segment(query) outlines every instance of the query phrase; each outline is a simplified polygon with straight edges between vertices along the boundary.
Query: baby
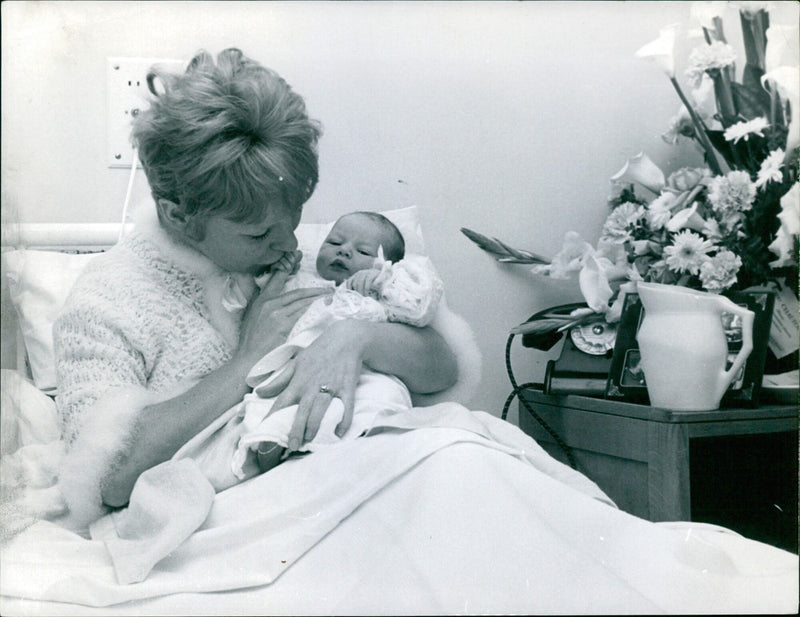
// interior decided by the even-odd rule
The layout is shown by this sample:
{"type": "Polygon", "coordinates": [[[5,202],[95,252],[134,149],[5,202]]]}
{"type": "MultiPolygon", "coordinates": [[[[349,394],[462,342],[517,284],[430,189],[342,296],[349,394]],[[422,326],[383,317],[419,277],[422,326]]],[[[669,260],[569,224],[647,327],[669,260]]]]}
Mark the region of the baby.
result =
{"type": "MultiPolygon", "coordinates": [[[[381,214],[361,211],[347,214],[338,219],[321,245],[313,270],[299,263],[300,252],[289,254],[273,268],[295,273],[287,282],[285,289],[316,286],[334,286],[333,294],[316,300],[298,320],[285,343],[262,358],[250,371],[246,382],[255,389],[241,404],[223,416],[183,448],[175,457],[189,456],[197,461],[217,491],[278,465],[284,452],[297,405],[272,411],[276,383],[298,351],[308,346],[331,323],[346,318],[400,322],[421,327],[430,323],[436,314],[444,286],[426,257],[405,254],[405,242],[397,227],[381,214]]],[[[412,406],[408,390],[399,379],[364,369],[357,387],[352,425],[342,438],[354,438],[369,428],[376,412],[388,409],[404,409],[412,406]]],[[[339,440],[333,433],[344,411],[341,400],[334,397],[316,437],[300,449],[310,451],[321,445],[339,440]]]]}
{"type": "Polygon", "coordinates": [[[289,339],[320,320],[353,317],[378,321],[395,321],[423,327],[432,320],[442,293],[442,283],[426,259],[419,256],[405,258],[405,244],[402,234],[390,220],[377,212],[359,211],[344,215],[337,220],[319,249],[314,270],[307,270],[302,263],[298,272],[296,264],[300,257],[299,252],[289,254],[273,268],[297,273],[287,281],[284,291],[306,287],[335,286],[334,296],[320,299],[302,316],[290,334],[289,339]]]}

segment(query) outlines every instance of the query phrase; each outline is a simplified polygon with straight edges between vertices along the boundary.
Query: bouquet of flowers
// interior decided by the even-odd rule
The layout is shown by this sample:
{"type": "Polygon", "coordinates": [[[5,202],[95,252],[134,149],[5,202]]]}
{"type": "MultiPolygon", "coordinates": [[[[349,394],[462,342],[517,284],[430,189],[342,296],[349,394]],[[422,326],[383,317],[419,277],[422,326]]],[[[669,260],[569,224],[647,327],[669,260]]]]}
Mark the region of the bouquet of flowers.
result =
{"type": "Polygon", "coordinates": [[[667,177],[643,152],[632,158],[611,179],[610,211],[595,247],[573,232],[566,233],[562,249],[551,261],[467,229],[462,230],[471,240],[503,262],[534,264],[534,272],[563,279],[577,272],[580,287],[589,308],[567,316],[545,314],[514,329],[517,333],[540,334],[584,323],[601,316],[611,323],[619,319],[623,295],[639,280],[686,286],[718,293],[786,279],[797,294],[798,235],[800,231],[800,186],[798,172],[800,137],[800,58],[797,27],[769,26],[769,3],[738,3],[746,56],[741,82],[735,81],[736,52],[725,40],[721,15],[728,2],[695,2],[691,13],[701,24],[704,42],[690,53],[686,74],[692,86],[687,97],[675,76],[673,51],[678,25],[663,28],[658,39],[637,51],[636,56],[653,59],[662,67],[683,105],[662,138],[672,144],[688,138],[702,149],[705,166],[681,168],[667,177]]]}

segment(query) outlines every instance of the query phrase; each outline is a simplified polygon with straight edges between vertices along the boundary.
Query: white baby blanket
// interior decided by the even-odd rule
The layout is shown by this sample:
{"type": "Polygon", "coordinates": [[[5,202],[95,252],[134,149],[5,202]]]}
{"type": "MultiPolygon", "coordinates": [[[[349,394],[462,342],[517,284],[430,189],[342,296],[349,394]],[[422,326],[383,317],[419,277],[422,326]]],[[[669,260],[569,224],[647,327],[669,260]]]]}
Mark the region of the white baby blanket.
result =
{"type": "MultiPolygon", "coordinates": [[[[173,459],[190,458],[195,461],[217,491],[223,490],[259,473],[254,453],[260,442],[270,442],[288,447],[288,437],[298,406],[294,405],[272,412],[274,398],[264,399],[253,393],[246,395],[242,403],[232,408],[186,444],[174,455],[173,459]]],[[[309,452],[341,440],[355,439],[371,427],[378,414],[383,411],[411,409],[412,404],[408,390],[398,378],[365,370],[360,377],[357,385],[352,423],[346,433],[339,437],[334,432],[343,415],[344,409],[341,399],[333,398],[315,438],[303,444],[298,451],[309,452]]]]}

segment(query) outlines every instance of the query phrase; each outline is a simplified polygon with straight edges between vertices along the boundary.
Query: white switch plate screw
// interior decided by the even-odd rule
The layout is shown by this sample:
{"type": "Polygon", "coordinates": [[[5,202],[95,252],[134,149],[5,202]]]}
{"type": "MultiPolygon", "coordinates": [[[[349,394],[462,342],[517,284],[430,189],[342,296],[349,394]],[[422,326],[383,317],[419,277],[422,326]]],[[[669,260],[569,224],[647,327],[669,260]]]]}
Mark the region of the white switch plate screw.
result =
{"type": "Polygon", "coordinates": [[[108,168],[130,168],[133,161],[133,147],[130,140],[130,132],[133,119],[139,111],[147,107],[151,98],[147,85],[146,76],[152,65],[159,65],[171,71],[180,72],[185,68],[185,62],[180,60],[162,59],[108,57],[107,62],[107,158],[108,168]]]}

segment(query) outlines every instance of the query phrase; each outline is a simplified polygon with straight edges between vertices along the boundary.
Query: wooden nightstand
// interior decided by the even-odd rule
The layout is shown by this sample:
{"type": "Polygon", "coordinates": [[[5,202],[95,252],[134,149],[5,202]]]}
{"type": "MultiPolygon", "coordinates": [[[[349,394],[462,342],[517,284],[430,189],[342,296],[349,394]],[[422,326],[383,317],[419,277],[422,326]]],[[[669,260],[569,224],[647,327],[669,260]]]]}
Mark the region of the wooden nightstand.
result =
{"type": "MultiPolygon", "coordinates": [[[[594,481],[625,511],[653,521],[690,520],[720,524],[747,535],[797,552],[798,480],[798,411],[796,405],[768,405],[753,409],[725,409],[701,412],[672,411],[648,406],[574,395],[549,395],[529,389],[521,395],[573,451],[579,470],[594,481]]],[[[554,440],[520,403],[520,428],[535,438],[553,457],[566,463],[567,458],[554,440]]]]}

